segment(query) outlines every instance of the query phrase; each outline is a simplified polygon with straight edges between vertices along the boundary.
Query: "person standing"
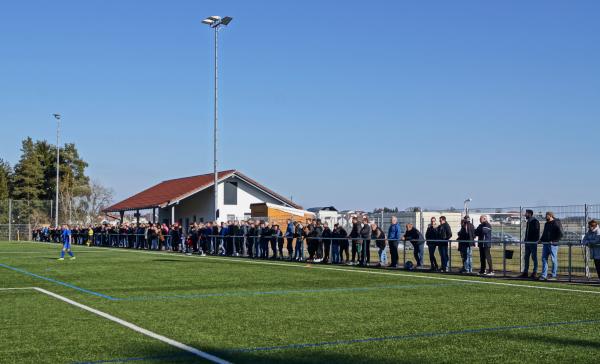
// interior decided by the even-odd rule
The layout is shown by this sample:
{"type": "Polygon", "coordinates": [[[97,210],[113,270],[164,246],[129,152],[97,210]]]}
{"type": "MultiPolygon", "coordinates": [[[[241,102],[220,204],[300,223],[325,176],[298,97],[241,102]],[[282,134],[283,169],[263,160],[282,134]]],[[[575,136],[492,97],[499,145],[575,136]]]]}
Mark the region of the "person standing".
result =
{"type": "Polygon", "coordinates": [[[287,243],[288,258],[290,261],[293,260],[293,243],[295,232],[295,227],[292,221],[293,220],[288,219],[287,221],[287,225],[286,229],[285,236],[287,243]]]}
{"type": "Polygon", "coordinates": [[[352,219],[352,228],[349,236],[351,239],[352,249],[352,259],[349,265],[355,265],[356,259],[360,251],[360,240],[357,239],[360,237],[360,224],[357,217],[353,216],[352,219]]]}
{"type": "Polygon", "coordinates": [[[452,231],[450,226],[447,222],[446,216],[440,216],[440,224],[438,228],[438,237],[440,241],[438,244],[438,250],[440,255],[441,261],[441,265],[440,272],[448,272],[450,267],[449,266],[449,254],[448,256],[449,241],[452,237],[452,231]]]}
{"type": "Polygon", "coordinates": [[[552,262],[552,279],[556,279],[558,271],[558,261],[557,257],[558,253],[558,244],[563,235],[562,225],[558,219],[556,219],[553,212],[549,211],[545,215],[546,221],[540,241],[543,245],[542,254],[542,271],[539,279],[544,281],[548,280],[547,276],[548,272],[548,258],[550,255],[552,262]]]}
{"type": "Polygon", "coordinates": [[[350,244],[347,238],[348,238],[348,234],[346,230],[343,226],[339,225],[338,224],[339,228],[337,235],[337,236],[342,239],[339,244],[340,250],[339,264],[345,264],[349,262],[350,260],[350,244]],[[345,254],[345,258],[344,260],[344,256],[345,254]]]}
{"type": "Polygon", "coordinates": [[[331,249],[332,261],[331,259],[332,264],[340,264],[341,261],[340,256],[340,244],[341,240],[339,239],[343,238],[340,233],[340,224],[336,223],[332,232],[332,236],[331,249]]]}
{"type": "Polygon", "coordinates": [[[299,261],[303,261],[304,255],[303,257],[304,251],[304,238],[306,237],[305,233],[305,229],[300,223],[296,222],[294,223],[295,227],[294,229],[295,233],[296,241],[294,255],[294,260],[299,261]]]}
{"type": "Polygon", "coordinates": [[[437,221],[435,217],[431,217],[429,226],[428,226],[425,237],[427,241],[428,251],[429,251],[430,267],[430,271],[437,271],[439,268],[435,255],[436,248],[438,245],[439,236],[437,226],[437,221]]]}
{"type": "Polygon", "coordinates": [[[389,266],[393,268],[397,268],[398,264],[398,242],[400,239],[401,230],[396,216],[392,216],[391,220],[391,224],[388,230],[388,242],[390,254],[391,262],[389,266]]]}
{"type": "Polygon", "coordinates": [[[492,237],[492,227],[487,220],[486,216],[482,215],[480,218],[480,223],[475,231],[475,237],[477,238],[480,257],[480,268],[479,275],[485,275],[492,276],[495,274],[493,269],[491,253],[492,237]],[[487,272],[486,269],[486,261],[487,263],[487,272]]]}
{"type": "Polygon", "coordinates": [[[70,230],[68,225],[63,225],[61,236],[61,238],[63,246],[60,254],[60,258],[57,259],[63,262],[65,253],[66,251],[69,255],[71,260],[73,260],[76,258],[71,250],[71,243],[72,235],[71,230],[70,230]]]}
{"type": "Polygon", "coordinates": [[[460,273],[472,273],[472,248],[474,245],[473,241],[475,236],[475,229],[468,216],[465,216],[462,221],[461,228],[458,233],[458,240],[459,250],[462,259],[463,267],[460,271],[460,273]]]}
{"type": "Polygon", "coordinates": [[[362,227],[360,231],[360,236],[362,239],[362,250],[360,256],[360,260],[361,264],[360,265],[364,267],[368,266],[370,263],[370,249],[371,227],[367,216],[363,216],[363,223],[362,227]]]}
{"type": "Polygon", "coordinates": [[[332,242],[331,238],[333,237],[333,234],[327,222],[326,221],[323,225],[323,230],[322,235],[323,251],[324,251],[322,263],[326,263],[325,264],[329,263],[330,255],[330,253],[332,242]]]}
{"type": "Polygon", "coordinates": [[[248,256],[251,258],[256,258],[256,246],[255,248],[256,242],[257,229],[256,225],[254,221],[250,221],[250,225],[248,229],[247,238],[247,248],[248,256]]]}
{"type": "Polygon", "coordinates": [[[588,247],[590,251],[592,259],[594,260],[595,267],[597,272],[598,278],[600,278],[600,229],[596,220],[591,220],[588,224],[588,230],[585,235],[582,243],[588,247]]]}
{"type": "Polygon", "coordinates": [[[413,223],[407,223],[406,226],[406,230],[402,238],[403,242],[410,241],[413,247],[413,255],[415,260],[416,268],[423,268],[424,252],[424,239],[420,231],[414,227],[413,223]]]}
{"type": "Polygon", "coordinates": [[[374,240],[377,247],[378,248],[379,262],[377,265],[379,267],[383,267],[387,266],[386,242],[385,233],[378,227],[376,223],[372,223],[371,226],[372,233],[371,235],[371,239],[374,240]]]}
{"type": "Polygon", "coordinates": [[[524,256],[524,269],[520,277],[523,278],[527,278],[528,274],[530,259],[533,261],[533,269],[530,278],[535,279],[537,274],[538,266],[537,251],[538,247],[537,243],[540,238],[540,223],[534,216],[533,210],[527,209],[525,213],[526,220],[526,224],[524,244],[525,251],[524,256]]]}

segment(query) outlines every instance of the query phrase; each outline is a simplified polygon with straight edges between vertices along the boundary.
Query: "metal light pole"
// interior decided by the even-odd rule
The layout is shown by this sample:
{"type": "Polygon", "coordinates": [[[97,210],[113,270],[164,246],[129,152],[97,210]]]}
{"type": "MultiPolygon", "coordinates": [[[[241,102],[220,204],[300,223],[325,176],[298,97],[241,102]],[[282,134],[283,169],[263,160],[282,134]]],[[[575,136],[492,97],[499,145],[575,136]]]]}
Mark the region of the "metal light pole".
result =
{"type": "Polygon", "coordinates": [[[471,198],[467,198],[466,200],[465,198],[464,205],[464,213],[466,217],[468,214],[468,205],[472,200],[471,198]]]}
{"type": "Polygon", "coordinates": [[[233,18],[227,16],[222,18],[219,16],[210,16],[201,22],[208,25],[214,29],[214,132],[213,136],[214,158],[214,164],[213,168],[214,176],[214,211],[215,221],[218,220],[218,181],[217,158],[218,124],[218,32],[221,26],[226,26],[231,22],[233,18]]]}
{"type": "Polygon", "coordinates": [[[56,158],[56,192],[55,215],[55,227],[58,227],[59,217],[58,218],[59,212],[59,200],[58,202],[59,196],[59,167],[60,155],[59,148],[60,124],[61,115],[56,113],[53,115],[57,121],[57,132],[56,153],[57,151],[56,158]]]}

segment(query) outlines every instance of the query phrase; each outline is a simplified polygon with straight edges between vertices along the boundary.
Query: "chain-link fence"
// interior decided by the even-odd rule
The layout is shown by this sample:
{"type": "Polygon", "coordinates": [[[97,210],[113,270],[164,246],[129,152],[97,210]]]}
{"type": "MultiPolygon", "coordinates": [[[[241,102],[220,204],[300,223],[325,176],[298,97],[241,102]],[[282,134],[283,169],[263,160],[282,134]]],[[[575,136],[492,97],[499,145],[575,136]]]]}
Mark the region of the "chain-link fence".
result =
{"type": "Polygon", "coordinates": [[[39,200],[0,200],[0,240],[31,240],[31,231],[41,226],[47,226],[52,223],[53,213],[53,201],[39,200]]]}

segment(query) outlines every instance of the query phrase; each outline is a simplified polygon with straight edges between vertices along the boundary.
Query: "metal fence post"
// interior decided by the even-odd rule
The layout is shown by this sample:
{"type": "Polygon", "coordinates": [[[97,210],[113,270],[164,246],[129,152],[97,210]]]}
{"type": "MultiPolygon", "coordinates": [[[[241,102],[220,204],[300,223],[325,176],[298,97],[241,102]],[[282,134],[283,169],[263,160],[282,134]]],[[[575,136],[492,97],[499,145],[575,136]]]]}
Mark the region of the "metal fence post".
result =
{"type": "Polygon", "coordinates": [[[8,202],[8,241],[11,241],[12,239],[12,199],[9,199],[8,202]]]}
{"type": "MultiPolygon", "coordinates": [[[[522,206],[520,206],[519,211],[520,215],[518,216],[520,217],[519,222],[519,241],[521,242],[524,240],[523,237],[522,229],[523,215],[523,210],[522,206]]],[[[519,272],[523,272],[523,254],[522,250],[523,244],[519,243],[519,272]]]]}
{"type": "MultiPolygon", "coordinates": [[[[448,264],[447,271],[450,272],[452,271],[452,242],[450,241],[448,241],[448,264]]],[[[446,269],[446,267],[443,268],[446,269]]]]}
{"type": "MultiPolygon", "coordinates": [[[[587,246],[583,246],[584,259],[585,271],[585,275],[588,281],[591,277],[589,267],[589,250],[587,246]]],[[[589,211],[588,206],[586,203],[584,206],[584,224],[586,224],[588,220],[589,216],[589,211]]],[[[585,225],[584,227],[584,232],[585,230],[585,225]]]]}
{"type": "Polygon", "coordinates": [[[406,240],[403,240],[403,266],[406,266],[406,240]]]}
{"type": "Polygon", "coordinates": [[[568,242],[568,279],[570,283],[572,280],[572,243],[570,242],[568,242]]]}
{"type": "Polygon", "coordinates": [[[506,245],[506,241],[503,241],[503,276],[506,277],[506,245]]]}

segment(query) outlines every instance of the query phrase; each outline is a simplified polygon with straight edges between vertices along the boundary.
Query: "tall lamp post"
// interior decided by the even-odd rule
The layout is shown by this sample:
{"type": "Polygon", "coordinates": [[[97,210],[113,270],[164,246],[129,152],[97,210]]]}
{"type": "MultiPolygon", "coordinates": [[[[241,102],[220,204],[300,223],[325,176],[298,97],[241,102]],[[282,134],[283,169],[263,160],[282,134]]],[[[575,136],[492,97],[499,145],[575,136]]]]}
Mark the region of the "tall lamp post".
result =
{"type": "Polygon", "coordinates": [[[464,210],[465,216],[468,216],[468,205],[472,200],[471,198],[467,198],[466,200],[465,198],[464,205],[464,210]]]}
{"type": "Polygon", "coordinates": [[[60,127],[60,123],[61,115],[57,113],[53,114],[53,115],[57,122],[57,131],[56,154],[56,191],[55,214],[55,227],[58,228],[58,224],[59,218],[58,216],[59,212],[59,168],[60,155],[59,148],[60,150],[59,143],[60,127]]]}
{"type": "Polygon", "coordinates": [[[217,158],[217,149],[218,111],[218,37],[218,32],[221,26],[226,26],[231,22],[233,18],[228,16],[224,17],[216,16],[211,16],[201,21],[202,23],[207,25],[214,29],[214,133],[213,137],[214,155],[214,211],[215,221],[219,219],[218,212],[218,181],[217,158]]]}

